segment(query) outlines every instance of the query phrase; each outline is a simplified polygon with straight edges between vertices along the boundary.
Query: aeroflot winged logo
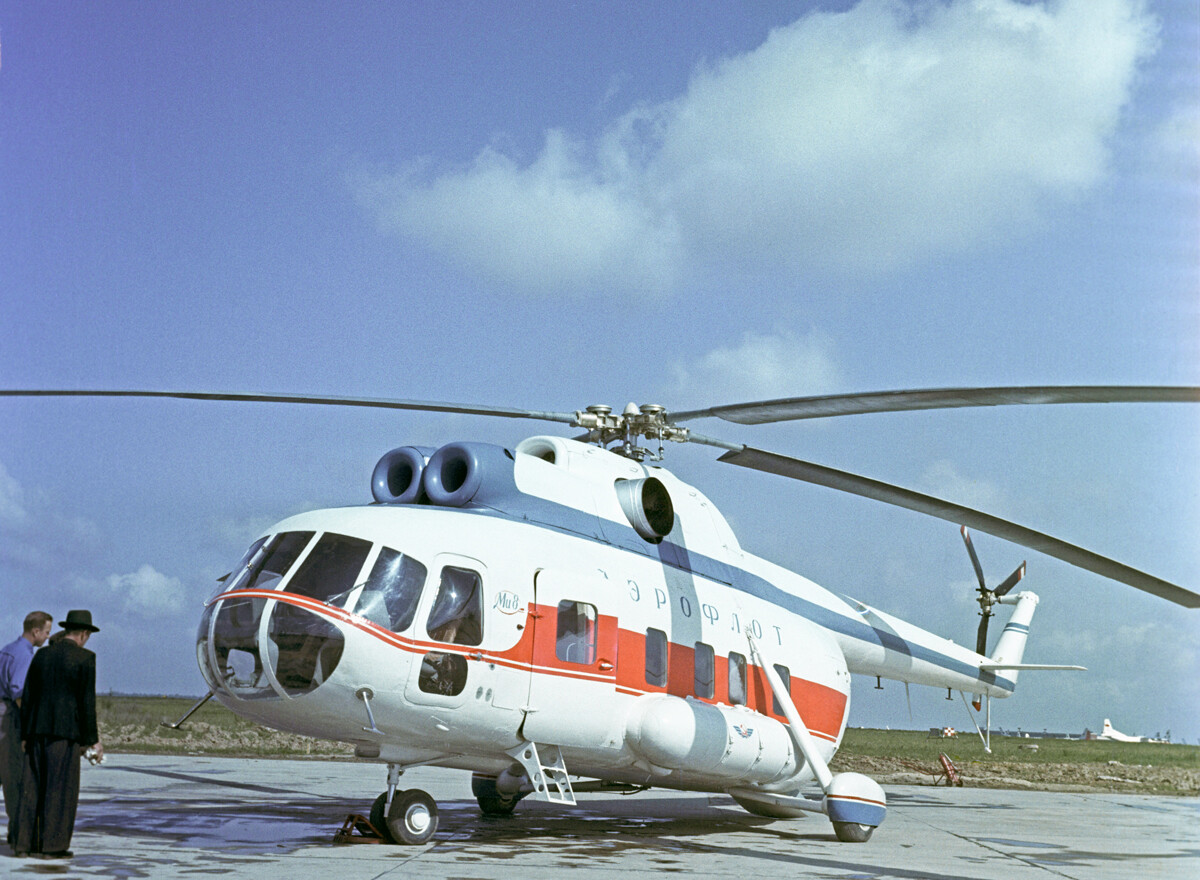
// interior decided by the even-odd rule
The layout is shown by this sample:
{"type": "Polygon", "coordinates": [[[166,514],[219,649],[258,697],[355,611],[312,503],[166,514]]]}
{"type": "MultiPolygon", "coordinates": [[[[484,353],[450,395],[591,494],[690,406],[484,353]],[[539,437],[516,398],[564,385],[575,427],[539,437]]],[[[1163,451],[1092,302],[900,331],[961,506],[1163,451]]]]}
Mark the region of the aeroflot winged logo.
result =
{"type": "Polygon", "coordinates": [[[520,599],[515,593],[505,590],[499,592],[496,596],[493,607],[501,612],[505,614],[516,614],[520,609],[520,599]]]}
{"type": "Polygon", "coordinates": [[[755,730],[744,724],[735,724],[732,729],[743,738],[747,738],[751,737],[755,730]]]}

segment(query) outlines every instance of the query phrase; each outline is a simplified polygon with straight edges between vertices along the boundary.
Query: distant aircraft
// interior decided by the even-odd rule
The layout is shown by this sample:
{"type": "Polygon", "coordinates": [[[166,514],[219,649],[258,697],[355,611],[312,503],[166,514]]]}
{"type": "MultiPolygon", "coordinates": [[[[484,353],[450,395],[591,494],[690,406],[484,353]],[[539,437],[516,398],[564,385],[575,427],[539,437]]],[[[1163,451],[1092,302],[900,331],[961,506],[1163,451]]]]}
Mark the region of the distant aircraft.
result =
{"type": "Polygon", "coordinates": [[[1110,720],[1105,718],[1102,731],[1096,738],[1098,740],[1124,742],[1164,742],[1164,740],[1140,736],[1133,736],[1125,734],[1112,727],[1110,720]]]}

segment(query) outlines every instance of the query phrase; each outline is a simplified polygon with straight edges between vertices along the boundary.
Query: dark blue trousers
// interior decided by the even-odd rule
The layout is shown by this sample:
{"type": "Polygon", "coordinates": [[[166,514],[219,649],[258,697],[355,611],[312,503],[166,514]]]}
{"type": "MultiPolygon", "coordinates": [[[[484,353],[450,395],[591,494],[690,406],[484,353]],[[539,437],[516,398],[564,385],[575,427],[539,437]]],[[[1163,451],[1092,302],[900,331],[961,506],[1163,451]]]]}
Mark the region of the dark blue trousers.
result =
{"type": "Polygon", "coordinates": [[[26,742],[26,757],[18,818],[15,851],[37,853],[63,852],[69,849],[75,821],[80,787],[80,745],[70,740],[35,736],[26,742]]]}

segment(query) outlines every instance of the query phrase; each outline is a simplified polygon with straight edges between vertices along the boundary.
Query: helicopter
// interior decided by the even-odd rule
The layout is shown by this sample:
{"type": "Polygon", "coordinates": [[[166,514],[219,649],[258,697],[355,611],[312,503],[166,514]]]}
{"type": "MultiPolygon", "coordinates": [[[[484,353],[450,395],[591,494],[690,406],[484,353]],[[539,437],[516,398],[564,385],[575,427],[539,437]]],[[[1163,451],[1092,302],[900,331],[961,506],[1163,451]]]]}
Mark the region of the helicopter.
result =
{"type": "Polygon", "coordinates": [[[752,814],[778,819],[823,813],[840,841],[865,843],[887,815],[883,787],[865,775],[829,769],[847,727],[852,673],[959,691],[976,709],[1013,693],[1021,670],[1082,668],[1022,662],[1038,595],[1016,590],[1026,565],[989,588],[970,536],[970,528],[997,536],[1189,608],[1200,607],[1199,594],[1090,551],[987,513],[858,475],[698,433],[683,423],[711,417],[742,425],[908,410],[1047,404],[1200,402],[1200,388],[1157,386],[1043,386],[909,390],[790,398],[679,411],[631,403],[618,413],[602,404],[569,413],[406,400],[276,394],[117,390],[3,390],[0,396],[132,397],[363,407],[549,421],[584,431],[575,437],[534,435],[511,447],[469,441],[393,448],[380,458],[370,477],[373,504],[302,512],[261,532],[204,605],[194,650],[209,691],[174,727],[213,697],[241,717],[282,730],[351,744],[358,759],[386,765],[386,788],[371,804],[369,823],[395,844],[429,842],[438,827],[438,806],[426,791],[399,786],[405,769],[429,765],[471,772],[472,791],[484,816],[508,816],[526,796],[566,807],[581,793],[659,788],[725,793],[752,814]],[[825,486],[931,515],[959,525],[979,586],[980,622],[974,651],[748,553],[710,499],[662,466],[667,443],[695,443],[723,450],[719,461],[825,486]],[[990,652],[987,630],[997,604],[1014,609],[990,652]]]}

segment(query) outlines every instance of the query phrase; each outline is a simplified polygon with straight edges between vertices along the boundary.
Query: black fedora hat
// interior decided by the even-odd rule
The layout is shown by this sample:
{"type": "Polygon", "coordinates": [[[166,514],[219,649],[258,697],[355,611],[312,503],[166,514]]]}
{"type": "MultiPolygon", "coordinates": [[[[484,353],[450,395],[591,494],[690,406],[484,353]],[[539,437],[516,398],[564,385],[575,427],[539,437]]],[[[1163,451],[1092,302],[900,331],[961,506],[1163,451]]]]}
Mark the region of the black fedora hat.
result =
{"type": "Polygon", "coordinates": [[[84,630],[90,632],[98,632],[99,628],[93,625],[91,612],[88,610],[70,610],[60,625],[66,630],[84,630]]]}

